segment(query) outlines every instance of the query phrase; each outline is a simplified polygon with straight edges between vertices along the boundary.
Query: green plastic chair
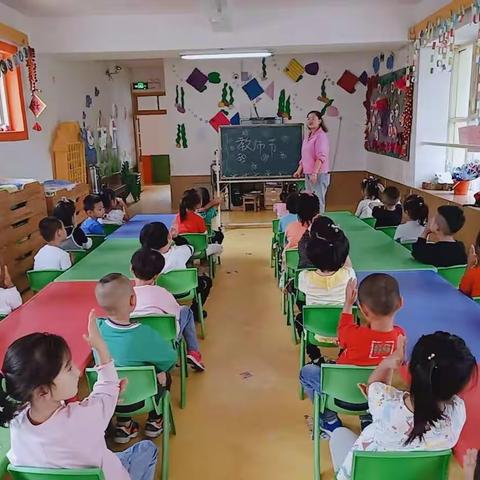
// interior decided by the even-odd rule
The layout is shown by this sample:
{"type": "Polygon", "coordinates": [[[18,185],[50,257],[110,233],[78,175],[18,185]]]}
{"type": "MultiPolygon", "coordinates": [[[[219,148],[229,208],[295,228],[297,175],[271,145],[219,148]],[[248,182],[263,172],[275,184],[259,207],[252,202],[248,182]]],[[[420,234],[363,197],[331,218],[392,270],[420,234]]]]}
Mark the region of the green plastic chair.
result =
{"type": "Polygon", "coordinates": [[[8,472],[13,480],[48,480],[52,478],[57,478],[60,480],[105,480],[102,470],[96,468],[78,469],[51,469],[27,467],[20,467],[9,465],[8,468],[8,472]]]}
{"type": "Polygon", "coordinates": [[[375,218],[371,217],[367,218],[360,219],[368,225],[373,228],[375,228],[376,220],[375,218]]]}
{"type": "MultiPolygon", "coordinates": [[[[284,285],[287,285],[290,279],[293,279],[296,271],[298,267],[299,259],[299,253],[297,248],[295,249],[289,249],[285,251],[285,263],[283,275],[284,275],[284,285]]],[[[284,312],[287,316],[287,325],[291,325],[292,318],[294,306],[291,303],[293,298],[286,291],[283,293],[283,297],[284,312]]]]}
{"type": "Polygon", "coordinates": [[[449,463],[451,456],[451,450],[445,450],[441,451],[416,451],[394,452],[377,452],[353,451],[352,474],[352,480],[416,480],[423,479],[448,480],[449,463]]]}
{"type": "Polygon", "coordinates": [[[314,395],[314,414],[313,425],[314,447],[314,480],[320,480],[320,431],[319,422],[320,414],[328,409],[341,414],[358,416],[366,414],[368,410],[350,410],[338,405],[337,400],[354,404],[366,404],[367,400],[359,388],[357,384],[367,383],[369,378],[375,367],[363,367],[347,365],[325,364],[321,364],[321,397],[316,391],[314,395]]]}
{"type": "Polygon", "coordinates": [[[156,284],[166,289],[181,303],[190,303],[196,298],[198,310],[197,311],[200,322],[201,330],[201,338],[205,340],[206,330],[203,314],[203,308],[201,296],[197,290],[198,284],[198,274],[196,268],[189,268],[185,269],[173,270],[165,274],[161,274],[156,280],[156,284]]]}
{"type": "Polygon", "coordinates": [[[280,277],[280,262],[285,243],[285,232],[278,232],[276,235],[274,256],[275,254],[274,263],[274,270],[275,278],[279,279],[280,277]]]}
{"type": "Polygon", "coordinates": [[[77,249],[79,250],[67,250],[67,251],[70,255],[72,259],[72,264],[76,264],[77,263],[84,258],[89,253],[87,252],[89,251],[81,249],[83,250],[77,249]]]}
{"type": "Polygon", "coordinates": [[[92,245],[89,251],[93,251],[95,249],[103,243],[105,239],[105,235],[88,235],[86,236],[92,240],[92,245]]]}
{"type": "Polygon", "coordinates": [[[107,236],[111,234],[117,230],[121,226],[120,224],[116,224],[104,223],[103,226],[105,234],[105,236],[107,236]]]}
{"type": "Polygon", "coordinates": [[[415,241],[411,242],[407,242],[403,243],[398,240],[397,241],[398,243],[409,251],[412,252],[413,248],[413,246],[416,242],[415,241]]]}
{"type": "Polygon", "coordinates": [[[387,227],[380,227],[375,229],[384,233],[393,239],[395,235],[396,229],[398,227],[394,226],[391,226],[387,227]]]}
{"type": "Polygon", "coordinates": [[[466,265],[457,265],[459,266],[445,267],[438,267],[437,272],[441,276],[456,288],[458,288],[461,280],[464,274],[466,269],[466,265]]]}
{"type": "Polygon", "coordinates": [[[189,233],[179,235],[187,240],[190,245],[194,248],[194,252],[191,258],[195,260],[195,259],[206,260],[209,266],[209,273],[212,279],[215,275],[215,266],[212,255],[207,256],[207,248],[209,243],[208,238],[208,234],[204,233],[189,233]]]}
{"type": "Polygon", "coordinates": [[[276,219],[272,220],[272,231],[271,248],[270,263],[270,267],[273,268],[275,263],[275,250],[274,248],[276,240],[276,237],[279,232],[279,219],[276,219]]]}
{"type": "Polygon", "coordinates": [[[303,180],[295,182],[296,187],[298,192],[304,191],[305,189],[305,182],[306,181],[303,180]]]}
{"type": "Polygon", "coordinates": [[[0,321],[4,319],[5,317],[6,319],[7,314],[0,314],[0,321]]]}
{"type": "MultiPolygon", "coordinates": [[[[122,407],[142,402],[143,406],[131,412],[115,412],[115,415],[120,418],[125,417],[131,417],[144,414],[154,410],[158,416],[163,414],[162,453],[162,472],[161,476],[162,480],[168,480],[169,462],[169,439],[170,433],[176,433],[170,399],[170,394],[168,390],[165,391],[158,403],[155,397],[158,391],[157,377],[154,366],[142,366],[138,367],[116,367],[119,378],[128,380],[126,388],[119,398],[119,403],[122,407]]],[[[92,368],[86,368],[86,374],[87,384],[90,392],[97,379],[97,371],[92,368]]]]}
{"type": "Polygon", "coordinates": [[[473,299],[476,303],[480,304],[480,297],[473,297],[473,299]]]}
{"type": "Polygon", "coordinates": [[[174,315],[149,315],[147,316],[133,317],[136,321],[149,326],[158,333],[163,338],[168,341],[171,341],[178,354],[180,363],[181,392],[180,407],[183,409],[186,405],[186,379],[188,375],[187,362],[187,354],[185,341],[182,336],[177,342],[176,319],[174,315]]]}
{"type": "Polygon", "coordinates": [[[44,270],[30,270],[26,272],[30,287],[33,292],[37,293],[47,285],[55,280],[59,276],[64,273],[62,270],[46,269],[44,270]]]}

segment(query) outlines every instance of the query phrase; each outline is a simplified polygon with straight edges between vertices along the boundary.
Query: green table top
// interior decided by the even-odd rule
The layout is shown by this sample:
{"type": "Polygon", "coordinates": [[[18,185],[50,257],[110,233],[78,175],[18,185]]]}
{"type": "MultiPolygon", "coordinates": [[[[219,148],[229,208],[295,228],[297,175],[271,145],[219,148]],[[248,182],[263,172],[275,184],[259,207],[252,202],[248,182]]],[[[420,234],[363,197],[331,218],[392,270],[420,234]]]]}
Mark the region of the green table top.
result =
{"type": "Polygon", "coordinates": [[[376,230],[349,212],[330,212],[325,214],[343,229],[350,242],[350,256],[354,269],[358,271],[388,271],[411,270],[435,270],[435,267],[421,263],[413,259],[410,251],[384,233],[376,230]]]}
{"type": "Polygon", "coordinates": [[[103,243],[91,253],[54,280],[59,282],[74,281],[87,281],[98,280],[107,274],[117,272],[132,278],[130,270],[130,261],[134,252],[140,248],[140,244],[137,238],[129,239],[119,238],[121,239],[111,239],[103,243]]]}
{"type": "Polygon", "coordinates": [[[8,428],[0,427],[0,478],[3,478],[7,471],[7,467],[9,463],[7,458],[7,454],[10,449],[10,433],[8,428]]]}

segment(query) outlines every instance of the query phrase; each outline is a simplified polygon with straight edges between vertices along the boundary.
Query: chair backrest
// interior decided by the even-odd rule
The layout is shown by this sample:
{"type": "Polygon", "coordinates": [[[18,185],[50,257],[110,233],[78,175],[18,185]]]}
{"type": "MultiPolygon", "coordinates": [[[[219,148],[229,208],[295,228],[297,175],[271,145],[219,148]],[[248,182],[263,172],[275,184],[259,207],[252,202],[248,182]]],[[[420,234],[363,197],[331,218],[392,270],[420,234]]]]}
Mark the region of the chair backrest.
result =
{"type": "Polygon", "coordinates": [[[382,232],[389,236],[389,237],[393,239],[395,235],[396,229],[398,227],[394,226],[391,226],[387,227],[383,227],[377,228],[377,230],[382,232]]]}
{"type": "Polygon", "coordinates": [[[27,276],[31,290],[35,292],[39,291],[64,272],[61,270],[47,269],[49,270],[31,270],[27,271],[27,276]]]}
{"type": "Polygon", "coordinates": [[[305,330],[313,334],[328,337],[337,337],[338,324],[343,307],[336,305],[305,305],[303,308],[303,321],[305,330]]]}
{"type": "Polygon", "coordinates": [[[4,320],[2,319],[6,318],[7,314],[0,314],[0,320],[4,320]]]}
{"type": "Polygon", "coordinates": [[[51,469],[27,467],[21,467],[10,465],[8,467],[8,471],[13,480],[48,480],[53,478],[57,478],[63,480],[105,480],[102,470],[97,468],[75,469],[51,469]]]}
{"type": "Polygon", "coordinates": [[[90,249],[91,250],[95,249],[103,243],[105,239],[105,236],[103,235],[88,235],[86,236],[92,240],[92,245],[90,249]]]}
{"type": "Polygon", "coordinates": [[[194,248],[194,255],[197,255],[206,251],[208,244],[208,235],[205,233],[190,233],[184,234],[179,235],[187,240],[190,245],[194,248]]]}
{"type": "Polygon", "coordinates": [[[286,265],[287,269],[292,271],[297,269],[298,268],[299,258],[299,253],[298,248],[294,248],[296,249],[288,249],[285,251],[285,255],[286,265]]]}
{"type": "MultiPolygon", "coordinates": [[[[116,367],[119,379],[127,379],[128,381],[125,391],[119,396],[119,406],[132,405],[141,402],[146,402],[142,409],[131,413],[132,415],[152,410],[152,400],[158,391],[156,372],[154,366],[141,366],[139,367],[116,367]]],[[[87,368],[86,373],[87,382],[90,392],[97,379],[97,371],[92,368],[87,368]]]]}
{"type": "Polygon", "coordinates": [[[107,236],[111,234],[117,230],[122,225],[116,224],[105,223],[103,226],[106,237],[107,236]]]}
{"type": "Polygon", "coordinates": [[[448,475],[449,463],[451,455],[451,450],[444,450],[442,451],[415,451],[393,452],[376,452],[354,451],[353,455],[352,470],[352,480],[418,480],[422,479],[448,480],[448,475]]]}
{"type": "Polygon", "coordinates": [[[173,270],[159,276],[156,281],[156,284],[166,289],[174,295],[179,295],[189,293],[192,289],[196,289],[198,285],[197,268],[188,268],[186,269],[173,270]]]}
{"type": "Polygon", "coordinates": [[[476,303],[480,304],[480,297],[473,297],[473,299],[476,303]]]}
{"type": "Polygon", "coordinates": [[[68,252],[72,258],[72,263],[75,264],[77,263],[85,257],[88,253],[88,252],[89,251],[81,249],[83,250],[69,250],[68,252]]]}
{"type": "Polygon", "coordinates": [[[279,219],[276,219],[272,220],[272,227],[273,233],[274,235],[278,233],[279,231],[279,219]]]}
{"type": "Polygon", "coordinates": [[[353,404],[362,404],[366,402],[365,397],[359,388],[357,384],[367,383],[369,378],[375,367],[364,367],[348,365],[326,364],[321,364],[321,391],[327,397],[329,397],[353,404]]]}
{"type": "Polygon", "coordinates": [[[158,333],[159,333],[162,338],[169,341],[175,341],[177,337],[176,326],[176,319],[174,315],[149,315],[145,316],[134,317],[135,320],[141,323],[149,326],[158,333]]]}
{"type": "Polygon", "coordinates": [[[372,217],[368,217],[370,218],[366,218],[360,219],[368,225],[374,228],[376,223],[376,219],[372,217]]]}
{"type": "Polygon", "coordinates": [[[285,232],[277,232],[276,235],[276,240],[280,248],[283,250],[285,243],[285,232]]]}
{"type": "Polygon", "coordinates": [[[450,283],[456,288],[458,288],[461,280],[465,272],[466,265],[457,265],[459,266],[445,267],[438,267],[438,274],[450,283]]]}

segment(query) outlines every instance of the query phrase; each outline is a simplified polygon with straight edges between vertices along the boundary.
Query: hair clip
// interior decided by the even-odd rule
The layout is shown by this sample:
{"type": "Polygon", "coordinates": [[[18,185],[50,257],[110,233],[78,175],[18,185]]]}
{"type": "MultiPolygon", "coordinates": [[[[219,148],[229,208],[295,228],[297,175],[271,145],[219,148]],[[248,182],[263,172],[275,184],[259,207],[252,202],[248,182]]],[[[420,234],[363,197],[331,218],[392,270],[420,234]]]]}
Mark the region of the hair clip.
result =
{"type": "Polygon", "coordinates": [[[435,358],[436,354],[434,353],[433,353],[429,355],[428,354],[427,358],[429,361],[435,358]]]}

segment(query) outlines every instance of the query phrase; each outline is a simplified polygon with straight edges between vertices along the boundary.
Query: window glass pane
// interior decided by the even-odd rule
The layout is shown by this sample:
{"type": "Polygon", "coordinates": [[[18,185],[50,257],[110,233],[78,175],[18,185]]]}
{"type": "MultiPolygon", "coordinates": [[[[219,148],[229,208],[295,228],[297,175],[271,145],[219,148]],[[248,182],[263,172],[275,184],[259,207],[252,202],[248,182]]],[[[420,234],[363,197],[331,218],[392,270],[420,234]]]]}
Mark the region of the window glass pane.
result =
{"type": "Polygon", "coordinates": [[[5,80],[4,75],[0,79],[0,130],[8,130],[9,122],[7,103],[6,95],[5,80]]]}
{"type": "Polygon", "coordinates": [[[455,74],[456,78],[456,94],[454,114],[455,117],[467,117],[469,112],[469,105],[470,87],[472,68],[472,56],[473,48],[471,44],[458,52],[458,62],[455,74]]]}

